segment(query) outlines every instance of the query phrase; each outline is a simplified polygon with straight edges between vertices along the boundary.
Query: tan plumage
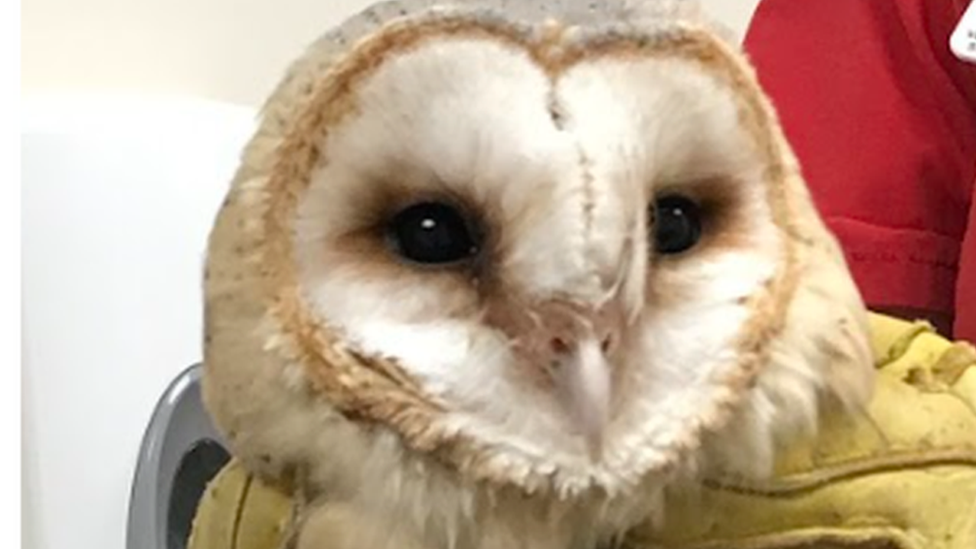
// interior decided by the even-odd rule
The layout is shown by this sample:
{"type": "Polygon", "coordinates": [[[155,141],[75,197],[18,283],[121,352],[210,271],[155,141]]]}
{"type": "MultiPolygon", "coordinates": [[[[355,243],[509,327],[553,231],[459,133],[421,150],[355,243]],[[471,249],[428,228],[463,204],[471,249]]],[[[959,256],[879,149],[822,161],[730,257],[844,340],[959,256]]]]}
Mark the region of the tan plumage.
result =
{"type": "Polygon", "coordinates": [[[249,145],[211,238],[206,287],[206,403],[247,467],[300,493],[307,503],[296,540],[301,549],[333,547],[590,547],[619,538],[628,528],[666,510],[666,487],[710,469],[755,476],[768,473],[776,447],[797,429],[811,429],[821,405],[857,407],[867,399],[872,373],[864,309],[833,237],[816,214],[792,154],[746,60],[685,2],[471,0],[448,3],[429,0],[383,4],[321,39],[298,61],[265,107],[260,128],[249,145]],[[474,245],[462,261],[432,266],[404,260],[403,242],[391,246],[390,221],[419,202],[445,204],[466,221],[474,245]],[[702,233],[688,250],[667,254],[661,244],[665,197],[690,200],[702,233]],[[335,530],[353,520],[356,536],[335,530]]]}

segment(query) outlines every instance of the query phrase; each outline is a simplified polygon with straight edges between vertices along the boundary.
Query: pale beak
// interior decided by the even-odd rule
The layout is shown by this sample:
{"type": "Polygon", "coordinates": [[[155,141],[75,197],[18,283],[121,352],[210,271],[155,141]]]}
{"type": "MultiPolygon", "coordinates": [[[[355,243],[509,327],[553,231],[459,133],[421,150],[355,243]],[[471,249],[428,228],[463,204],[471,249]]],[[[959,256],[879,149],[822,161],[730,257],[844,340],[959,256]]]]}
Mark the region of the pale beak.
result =
{"type": "Polygon", "coordinates": [[[565,354],[554,366],[553,376],[572,419],[579,427],[592,460],[597,461],[601,456],[603,448],[603,439],[609,419],[609,413],[611,393],[611,368],[599,341],[595,338],[590,337],[581,339],[574,350],[565,354]]]}
{"type": "Polygon", "coordinates": [[[565,301],[554,300],[539,303],[524,309],[514,309],[512,317],[505,324],[516,343],[515,351],[522,355],[525,364],[541,371],[551,382],[559,403],[583,440],[591,459],[595,462],[602,457],[604,441],[610,421],[613,386],[612,357],[616,356],[626,327],[626,319],[619,301],[611,300],[595,309],[565,301]]]}

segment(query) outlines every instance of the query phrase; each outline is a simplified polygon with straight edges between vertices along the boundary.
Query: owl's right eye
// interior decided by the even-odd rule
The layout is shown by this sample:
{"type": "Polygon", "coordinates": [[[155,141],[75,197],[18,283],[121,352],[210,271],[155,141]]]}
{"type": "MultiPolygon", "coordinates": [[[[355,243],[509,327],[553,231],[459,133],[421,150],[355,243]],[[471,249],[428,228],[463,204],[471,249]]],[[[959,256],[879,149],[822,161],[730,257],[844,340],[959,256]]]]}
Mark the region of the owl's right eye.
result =
{"type": "Polygon", "coordinates": [[[410,206],[400,211],[390,220],[387,230],[389,240],[395,252],[403,258],[420,264],[437,265],[449,264],[464,260],[476,255],[479,249],[479,244],[473,225],[460,209],[442,202],[422,202],[410,206]]]}

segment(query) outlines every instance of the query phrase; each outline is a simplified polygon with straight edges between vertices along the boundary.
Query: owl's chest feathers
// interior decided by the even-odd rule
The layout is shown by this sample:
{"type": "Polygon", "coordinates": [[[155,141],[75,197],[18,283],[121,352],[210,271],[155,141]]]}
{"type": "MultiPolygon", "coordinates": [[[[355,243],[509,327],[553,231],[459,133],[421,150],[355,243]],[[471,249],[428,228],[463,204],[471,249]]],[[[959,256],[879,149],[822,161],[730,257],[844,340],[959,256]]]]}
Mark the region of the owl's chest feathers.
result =
{"type": "Polygon", "coordinates": [[[647,516],[653,506],[649,498],[623,498],[612,500],[594,495],[562,500],[553,494],[529,495],[515,488],[505,488],[472,482],[428,456],[415,454],[404,449],[397,438],[388,432],[379,431],[335,445],[333,452],[349,454],[330,461],[334,466],[319,471],[313,507],[341,509],[342,516],[355,517],[348,527],[357,529],[356,547],[375,549],[410,547],[429,549],[512,549],[522,547],[537,549],[593,549],[608,542],[647,516]]]}

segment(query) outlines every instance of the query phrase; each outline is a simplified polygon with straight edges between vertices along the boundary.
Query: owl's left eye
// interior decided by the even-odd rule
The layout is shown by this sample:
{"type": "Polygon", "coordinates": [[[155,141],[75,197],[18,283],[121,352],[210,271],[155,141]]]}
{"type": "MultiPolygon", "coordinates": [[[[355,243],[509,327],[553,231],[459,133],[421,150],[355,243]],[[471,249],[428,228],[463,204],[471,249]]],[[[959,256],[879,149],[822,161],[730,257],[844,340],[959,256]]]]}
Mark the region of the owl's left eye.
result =
{"type": "Polygon", "coordinates": [[[657,252],[663,255],[677,254],[688,250],[698,243],[702,235],[702,224],[700,208],[697,203],[686,197],[678,195],[659,197],[651,207],[652,227],[654,245],[657,252]]]}
{"type": "Polygon", "coordinates": [[[460,209],[444,202],[422,202],[403,209],[390,220],[388,227],[388,237],[396,253],[404,258],[417,263],[435,265],[454,263],[474,256],[478,252],[479,244],[473,230],[473,225],[460,209]]]}

